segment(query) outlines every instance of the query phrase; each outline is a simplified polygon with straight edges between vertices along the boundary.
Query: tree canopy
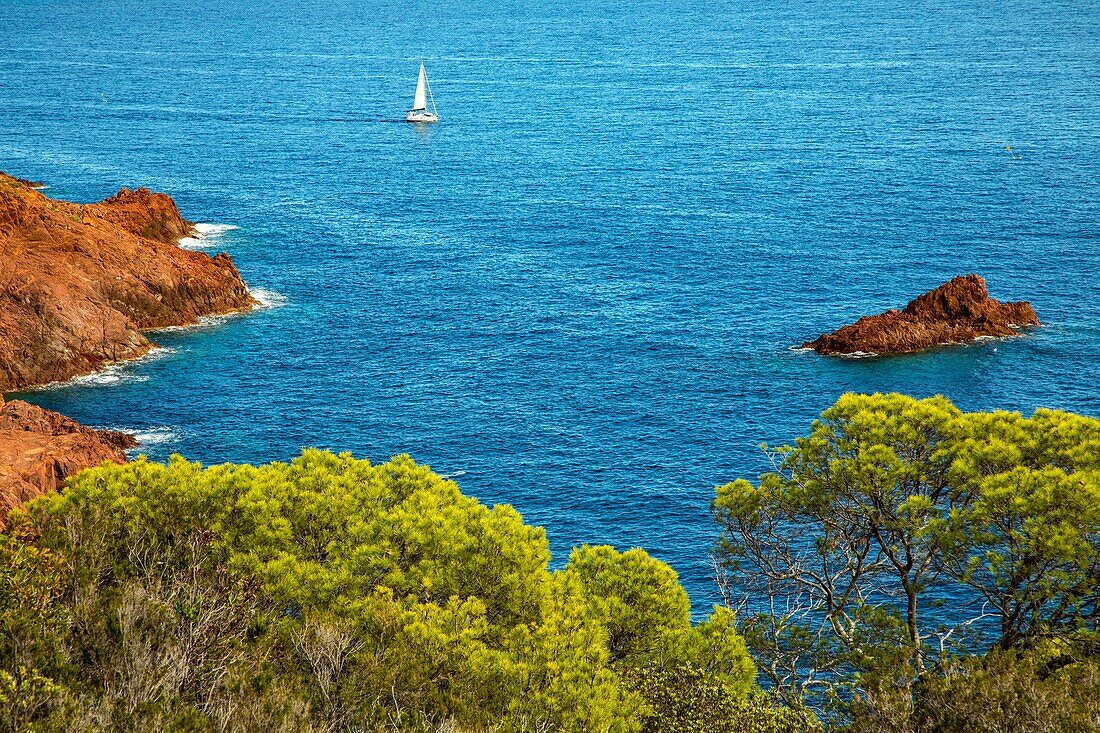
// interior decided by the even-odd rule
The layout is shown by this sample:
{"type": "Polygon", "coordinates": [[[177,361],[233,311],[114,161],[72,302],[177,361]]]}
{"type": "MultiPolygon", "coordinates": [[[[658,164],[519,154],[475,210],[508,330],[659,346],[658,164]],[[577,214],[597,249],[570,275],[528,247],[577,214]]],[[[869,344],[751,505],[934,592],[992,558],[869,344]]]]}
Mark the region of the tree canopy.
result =
{"type": "Polygon", "coordinates": [[[712,510],[723,532],[717,551],[731,602],[741,608],[740,627],[762,671],[791,706],[866,703],[894,695],[898,705],[910,706],[913,682],[933,671],[943,672],[957,653],[1028,646],[1042,639],[1097,633],[1100,582],[1100,421],[1063,412],[1039,409],[1029,418],[1008,412],[964,413],[942,397],[916,399],[896,394],[844,395],[792,445],[767,450],[775,468],[754,484],[742,479],[718,488],[712,510]]]}
{"type": "Polygon", "coordinates": [[[131,731],[345,731],[360,730],[637,731],[655,712],[631,671],[687,665],[713,681],[735,702],[755,691],[755,669],[726,609],[693,627],[686,595],[671,568],[636,549],[620,553],[608,547],[579,547],[562,570],[550,571],[546,535],[508,506],[487,507],[459,492],[458,487],[403,455],[381,465],[309,449],[289,464],[201,466],[174,456],[166,465],[139,459],[125,465],[107,465],[82,473],[59,494],[41,498],[13,514],[0,542],[0,721],[8,730],[131,731]]]}
{"type": "Polygon", "coordinates": [[[727,603],[693,624],[689,600],[673,569],[641,550],[582,545],[553,570],[546,535],[508,506],[487,507],[405,455],[377,464],[311,449],[287,464],[202,466],[179,458],[105,465],[78,475],[60,492],[15,509],[0,537],[0,729],[14,731],[264,731],[640,732],[776,733],[830,728],[855,732],[1100,730],[1100,609],[1100,421],[1059,411],[966,413],[942,397],[922,399],[891,395],[844,395],[792,445],[767,449],[773,471],[718,487],[712,509],[722,534],[714,556],[727,603]]]}

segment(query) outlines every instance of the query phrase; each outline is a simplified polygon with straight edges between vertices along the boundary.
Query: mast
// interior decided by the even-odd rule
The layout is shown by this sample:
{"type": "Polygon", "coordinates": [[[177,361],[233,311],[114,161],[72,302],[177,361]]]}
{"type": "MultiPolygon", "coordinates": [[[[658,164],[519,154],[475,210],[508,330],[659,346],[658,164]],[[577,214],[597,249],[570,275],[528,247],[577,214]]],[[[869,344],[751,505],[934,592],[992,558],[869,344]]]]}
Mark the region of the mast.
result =
{"type": "MultiPolygon", "coordinates": [[[[426,72],[424,76],[427,87],[428,94],[431,101],[432,107],[432,112],[437,115],[436,105],[434,101],[434,96],[431,90],[430,81],[428,81],[426,72]]],[[[422,71],[423,69],[423,61],[422,63],[422,71]]]]}
{"type": "Polygon", "coordinates": [[[426,111],[426,97],[425,93],[426,81],[425,65],[421,62],[418,80],[414,98],[413,111],[426,111]]]}

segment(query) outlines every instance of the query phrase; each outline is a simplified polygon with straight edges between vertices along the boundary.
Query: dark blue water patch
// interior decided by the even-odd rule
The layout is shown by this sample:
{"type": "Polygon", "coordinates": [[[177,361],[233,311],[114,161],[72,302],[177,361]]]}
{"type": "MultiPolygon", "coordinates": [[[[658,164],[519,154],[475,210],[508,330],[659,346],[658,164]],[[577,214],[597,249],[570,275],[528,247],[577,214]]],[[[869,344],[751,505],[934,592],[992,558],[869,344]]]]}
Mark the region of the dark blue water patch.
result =
{"type": "Polygon", "coordinates": [[[1100,12],[1090,3],[899,2],[744,4],[538,2],[388,5],[374,2],[248,3],[219,0],[99,6],[61,0],[0,6],[0,168],[51,184],[50,195],[91,202],[134,184],[169,191],[189,219],[239,226],[219,238],[251,285],[283,296],[286,304],[202,329],[154,335],[170,352],[92,381],[28,395],[89,424],[142,430],[155,459],[177,452],[203,462],[285,460],[311,444],[379,460],[404,451],[457,479],[463,490],[487,502],[507,502],[547,529],[557,564],[584,541],[643,547],[677,568],[699,611],[716,599],[706,557],[716,535],[706,510],[715,485],[768,469],[759,443],[789,443],[844,391],[944,394],[966,409],[1058,407],[1099,416],[1100,277],[1097,223],[1100,219],[1100,12]],[[1046,325],[1023,336],[889,359],[826,359],[790,348],[864,314],[884,310],[965,271],[985,275],[995,297],[1031,300],[1046,325]],[[426,60],[442,122],[426,130],[395,123],[410,102],[419,58],[426,60]]]}

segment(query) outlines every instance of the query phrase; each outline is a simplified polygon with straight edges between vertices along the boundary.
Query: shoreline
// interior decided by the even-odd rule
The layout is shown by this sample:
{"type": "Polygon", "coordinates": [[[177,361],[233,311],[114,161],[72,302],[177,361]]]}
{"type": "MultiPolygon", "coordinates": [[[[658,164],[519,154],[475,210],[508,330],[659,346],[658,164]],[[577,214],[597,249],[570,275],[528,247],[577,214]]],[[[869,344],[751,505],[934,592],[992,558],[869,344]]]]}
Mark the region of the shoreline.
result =
{"type": "Polygon", "coordinates": [[[0,326],[0,394],[23,392],[94,374],[122,363],[140,360],[159,346],[149,336],[162,329],[200,327],[208,318],[223,318],[270,306],[278,300],[259,287],[256,298],[226,252],[210,254],[181,247],[181,241],[213,238],[208,245],[217,245],[216,236],[234,225],[193,223],[184,219],[169,196],[144,189],[125,189],[99,203],[77,204],[44,196],[22,179],[0,173],[0,326]]]}
{"type": "Polygon", "coordinates": [[[19,397],[80,385],[112,385],[148,376],[126,377],[127,372],[142,362],[169,357],[176,351],[151,339],[159,331],[185,331],[217,325],[231,318],[283,305],[285,297],[262,288],[249,289],[227,253],[210,254],[181,246],[236,228],[232,225],[196,224],[184,219],[169,196],[142,188],[125,189],[98,203],[78,204],[46,197],[33,183],[0,172],[0,456],[0,504],[9,508],[38,495],[58,490],[71,475],[106,461],[126,462],[139,446],[138,435],[164,432],[158,429],[94,429],[19,397]]]}
{"type": "MultiPolygon", "coordinates": [[[[171,357],[178,350],[151,341],[152,346],[145,352],[132,358],[106,362],[96,369],[61,380],[35,384],[0,394],[0,397],[14,396],[18,399],[25,395],[46,391],[60,390],[90,382],[87,386],[112,386],[124,381],[145,381],[144,379],[126,380],[121,378],[113,381],[95,382],[96,377],[126,370],[144,363],[171,357]]],[[[286,297],[279,293],[262,288],[248,288],[249,292],[257,303],[248,310],[229,311],[201,316],[193,323],[143,329],[142,334],[167,333],[171,334],[192,333],[216,328],[229,321],[255,313],[280,308],[287,303],[286,297]]],[[[109,429],[125,430],[121,428],[104,428],[109,429]]]]}
{"type": "MultiPolygon", "coordinates": [[[[884,358],[913,356],[945,350],[974,346],[991,343],[1009,342],[1027,338],[1032,335],[1034,331],[1044,328],[1046,324],[1034,325],[1011,325],[1017,332],[1012,334],[1000,335],[979,335],[966,340],[943,342],[911,351],[889,352],[871,352],[859,351],[824,354],[827,356],[842,360],[860,360],[874,358],[884,358]]],[[[803,345],[790,345],[787,350],[794,353],[817,354],[817,350],[812,347],[803,345]]]]}

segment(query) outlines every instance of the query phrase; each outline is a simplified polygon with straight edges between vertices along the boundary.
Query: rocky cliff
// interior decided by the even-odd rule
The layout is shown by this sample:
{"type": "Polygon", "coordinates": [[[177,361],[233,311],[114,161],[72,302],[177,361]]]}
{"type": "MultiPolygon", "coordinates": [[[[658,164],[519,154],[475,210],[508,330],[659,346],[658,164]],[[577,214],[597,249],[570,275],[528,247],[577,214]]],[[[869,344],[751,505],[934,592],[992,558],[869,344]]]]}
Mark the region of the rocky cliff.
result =
{"type": "MultiPolygon", "coordinates": [[[[177,247],[179,238],[194,235],[193,225],[183,219],[171,198],[145,189],[123,190],[100,203],[83,205],[49,199],[36,190],[36,184],[0,173],[0,394],[92,372],[110,362],[140,357],[155,345],[142,333],[145,329],[193,324],[202,316],[248,310],[256,304],[227,254],[211,256],[177,247]]],[[[125,461],[124,450],[137,444],[124,433],[88,429],[63,416],[20,401],[4,402],[0,395],[0,526],[10,507],[36,495],[57,489],[69,475],[109,460],[125,461]]]]}
{"type": "Polygon", "coordinates": [[[0,173],[0,393],[92,372],[109,362],[137,358],[154,346],[141,332],[145,329],[193,324],[200,316],[247,310],[255,304],[234,265],[225,253],[215,257],[177,247],[179,238],[193,234],[193,226],[183,219],[170,197],[143,189],[125,190],[99,203],[83,205],[48,199],[27,182],[0,173]]]}
{"type": "Polygon", "coordinates": [[[935,345],[967,342],[983,336],[1001,337],[1018,335],[1022,327],[1040,325],[1036,314],[1028,302],[1001,303],[989,297],[985,282],[981,277],[971,274],[959,276],[910,302],[903,311],[889,310],[879,315],[867,316],[804,345],[823,354],[848,354],[859,353],[892,354],[918,351],[935,345]]]}
{"type": "Polygon", "coordinates": [[[4,402],[0,396],[0,527],[11,508],[40,494],[57,490],[68,476],[106,461],[125,461],[125,449],[136,446],[135,438],[125,433],[89,429],[61,415],[21,401],[4,402]]]}

